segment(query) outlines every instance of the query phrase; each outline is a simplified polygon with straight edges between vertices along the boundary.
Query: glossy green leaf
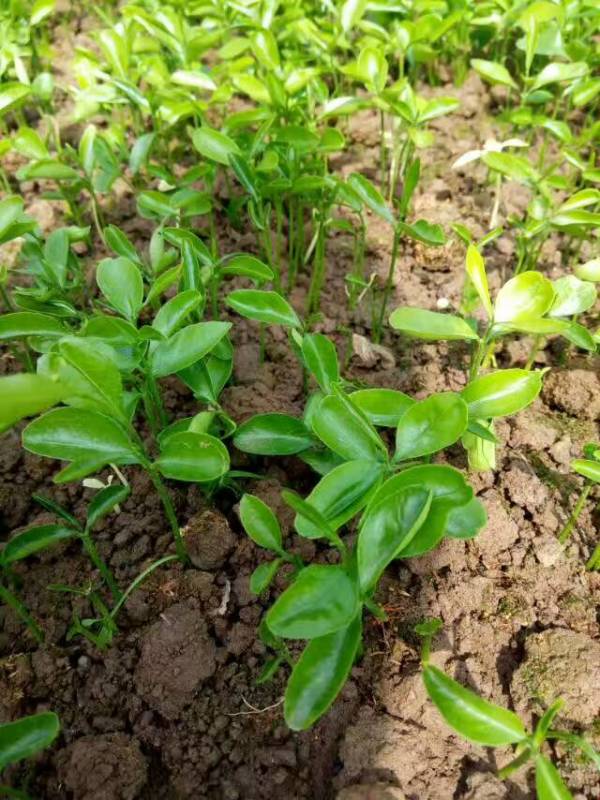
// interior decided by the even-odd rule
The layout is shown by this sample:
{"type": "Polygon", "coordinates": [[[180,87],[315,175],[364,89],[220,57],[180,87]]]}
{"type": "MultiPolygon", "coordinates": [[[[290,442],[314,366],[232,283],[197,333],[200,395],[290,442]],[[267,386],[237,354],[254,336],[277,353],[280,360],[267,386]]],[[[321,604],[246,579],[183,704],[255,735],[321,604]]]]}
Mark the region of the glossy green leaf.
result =
{"type": "Polygon", "coordinates": [[[166,340],[157,343],[151,353],[150,360],[150,366],[153,376],[160,377],[176,373],[194,364],[209,353],[223,338],[232,326],[230,322],[210,321],[189,325],[178,331],[166,340]]]}
{"type": "MultiPolygon", "coordinates": [[[[56,160],[50,159],[42,159],[26,166],[20,174],[24,180],[33,180],[40,179],[62,181],[73,181],[79,178],[78,172],[73,168],[56,160]]],[[[0,92],[0,105],[1,107],[2,96],[0,92]]]]}
{"type": "Polygon", "coordinates": [[[229,469],[230,462],[227,450],[221,441],[211,435],[187,431],[174,434],[167,439],[161,448],[160,456],[155,463],[161,473],[165,477],[183,481],[204,483],[216,480],[224,475],[229,469]]]}
{"type": "Polygon", "coordinates": [[[405,460],[435,453],[456,442],[465,431],[468,419],[467,405],[460,395],[450,392],[432,394],[424,400],[414,403],[400,419],[396,432],[396,443],[395,460],[405,460]]]}
{"type": "Polygon", "coordinates": [[[596,483],[600,483],[600,461],[596,461],[589,459],[576,459],[571,462],[571,469],[586,478],[596,483]]]}
{"type": "Polygon", "coordinates": [[[279,294],[273,291],[251,290],[237,290],[230,293],[226,299],[227,304],[242,316],[265,323],[286,326],[294,328],[301,328],[301,322],[291,305],[279,294]]]}
{"type": "Polygon", "coordinates": [[[62,322],[55,317],[41,313],[24,311],[4,314],[0,315],[0,340],[8,340],[30,336],[57,337],[64,336],[67,330],[62,322]]]}
{"type": "Polygon", "coordinates": [[[468,247],[466,257],[466,271],[479,297],[489,319],[493,317],[493,310],[489,290],[487,276],[484,259],[475,245],[471,244],[468,247]]]}
{"type": "Polygon", "coordinates": [[[260,455],[290,455],[302,452],[315,444],[314,438],[303,422],[298,419],[285,414],[269,413],[255,416],[239,426],[234,436],[233,441],[236,447],[244,452],[260,455]]]}
{"type": "Polygon", "coordinates": [[[505,283],[498,293],[495,304],[494,319],[496,323],[509,323],[525,319],[542,317],[551,307],[554,301],[555,292],[551,282],[539,272],[527,271],[515,276],[505,283]]]}
{"type": "Polygon", "coordinates": [[[357,615],[359,608],[359,601],[356,583],[340,565],[312,565],[303,569],[292,584],[279,597],[268,612],[266,618],[269,629],[277,636],[293,639],[313,639],[324,636],[346,627],[357,615]]]}
{"type": "Polygon", "coordinates": [[[32,91],[29,86],[16,82],[5,82],[0,87],[0,117],[19,107],[32,91]]]}
{"type": "Polygon", "coordinates": [[[260,283],[272,280],[274,277],[274,273],[272,269],[255,257],[245,254],[239,254],[228,260],[223,265],[219,267],[220,274],[224,276],[238,276],[247,277],[255,281],[260,283]]]}
{"type": "Polygon", "coordinates": [[[365,13],[367,6],[367,0],[345,0],[340,10],[340,20],[343,31],[347,33],[358,23],[365,13]]]}
{"type": "Polygon", "coordinates": [[[107,486],[99,491],[93,498],[90,503],[87,510],[87,526],[92,529],[100,519],[113,511],[116,506],[124,501],[130,495],[131,491],[130,487],[126,485],[116,485],[112,486],[107,486]]]}
{"type": "Polygon", "coordinates": [[[402,233],[412,239],[423,243],[430,246],[440,246],[446,243],[446,238],[442,226],[436,223],[430,223],[425,220],[418,220],[413,223],[408,224],[403,222],[398,222],[397,226],[402,233]]]}
{"type": "Polygon", "coordinates": [[[139,193],[136,199],[138,212],[143,218],[164,220],[170,217],[175,216],[176,210],[171,202],[170,197],[161,192],[148,190],[139,193]]]}
{"type": "Polygon", "coordinates": [[[526,407],[539,395],[542,385],[542,372],[532,371],[514,368],[492,372],[474,379],[462,390],[461,395],[468,407],[468,412],[471,419],[486,419],[512,415],[526,407]]]}
{"type": "Polygon", "coordinates": [[[201,293],[195,290],[190,289],[179,293],[164,304],[157,313],[153,321],[152,326],[164,336],[168,338],[178,330],[193,311],[197,309],[202,302],[203,298],[201,293]]]}
{"type": "Polygon", "coordinates": [[[395,309],[390,316],[389,321],[392,328],[412,337],[428,341],[443,340],[478,340],[478,333],[461,318],[454,315],[405,306],[395,309]]]}
{"type": "Polygon", "coordinates": [[[129,259],[124,257],[103,259],[98,265],[96,275],[96,280],[99,287],[107,301],[115,310],[134,323],[143,305],[143,280],[139,269],[135,263],[129,259]]]}
{"type": "Polygon", "coordinates": [[[324,444],[334,452],[348,460],[358,460],[383,461],[387,460],[387,451],[380,437],[357,406],[341,394],[325,396],[320,403],[311,424],[314,432],[324,444]]]}
{"type": "Polygon", "coordinates": [[[351,188],[358,196],[367,208],[380,217],[392,225],[394,224],[394,217],[392,212],[386,203],[383,197],[370,181],[362,175],[358,173],[352,173],[348,179],[348,184],[351,188]]]}
{"type": "Polygon", "coordinates": [[[552,83],[570,81],[584,77],[588,71],[588,65],[584,62],[562,63],[556,62],[547,64],[536,77],[533,85],[530,91],[535,91],[542,87],[552,83]]]}
{"type": "Polygon", "coordinates": [[[333,384],[337,383],[340,379],[338,356],[335,346],[331,340],[325,336],[318,334],[306,334],[302,339],[302,355],[308,369],[313,375],[324,392],[330,392],[333,384]]]}
{"type": "Polygon", "coordinates": [[[270,70],[277,70],[280,65],[280,57],[276,38],[270,30],[264,28],[255,32],[250,38],[252,49],[256,58],[263,68],[270,70]]]}
{"type": "Polygon", "coordinates": [[[552,317],[569,317],[583,313],[593,307],[597,299],[597,291],[593,284],[588,281],[582,280],[573,275],[567,275],[552,282],[555,293],[555,298],[548,315],[552,317]]]}
{"type": "Polygon", "coordinates": [[[57,524],[49,524],[35,527],[17,534],[10,538],[0,553],[0,565],[5,566],[25,558],[57,543],[78,535],[78,531],[66,526],[57,524]]]}
{"type": "Polygon", "coordinates": [[[471,742],[490,747],[497,747],[523,741],[527,738],[527,733],[520,719],[512,712],[489,702],[464,687],[433,665],[426,665],[423,669],[423,679],[428,695],[440,712],[447,723],[462,736],[471,742]]]}
{"type": "Polygon", "coordinates": [[[507,86],[513,88],[517,88],[517,85],[504,65],[496,62],[479,59],[471,59],[470,64],[484,79],[493,84],[498,84],[507,86]]]}
{"type": "Polygon", "coordinates": [[[30,373],[21,373],[0,377],[0,432],[5,430],[21,419],[41,412],[61,401],[64,395],[64,387],[47,377],[30,373]]]}
{"type": "Polygon", "coordinates": [[[579,265],[574,268],[575,275],[582,281],[600,282],[600,258],[596,258],[579,265]]]}
{"type": "Polygon", "coordinates": [[[284,704],[284,714],[286,723],[291,730],[299,731],[307,729],[328,710],[346,682],[357,654],[361,639],[362,627],[360,616],[359,615],[347,626],[326,636],[314,639],[308,643],[293,670],[286,688],[284,704]]]}
{"type": "Polygon", "coordinates": [[[270,508],[259,498],[250,494],[244,494],[240,502],[239,511],[241,522],[248,536],[257,544],[276,553],[282,553],[282,536],[278,520],[270,508]]]}
{"type": "Polygon", "coordinates": [[[52,712],[45,712],[25,717],[12,722],[0,724],[0,771],[10,764],[14,763],[32,756],[40,750],[50,745],[58,735],[60,728],[59,720],[56,714],[52,712]]]}
{"type": "Polygon", "coordinates": [[[397,390],[372,388],[373,389],[363,389],[352,392],[349,396],[350,400],[360,409],[372,425],[384,427],[396,427],[400,419],[407,409],[413,405],[415,401],[407,395],[397,390]]]}
{"type": "Polygon", "coordinates": [[[535,761],[535,777],[537,800],[573,800],[573,796],[563,781],[558,771],[552,762],[548,758],[541,754],[537,754],[535,761]]]}
{"type": "Polygon", "coordinates": [[[360,51],[357,61],[357,72],[363,82],[376,93],[379,94],[384,90],[388,73],[388,65],[384,53],[381,48],[366,46],[360,51]]]}
{"type": "Polygon", "coordinates": [[[258,595],[262,594],[269,587],[282,563],[282,559],[275,559],[272,561],[262,563],[254,570],[250,578],[250,590],[253,594],[258,595]]]}
{"type": "MultiPolygon", "coordinates": [[[[382,478],[383,472],[382,467],[371,461],[357,460],[344,463],[334,468],[323,477],[307,497],[306,501],[320,512],[333,530],[337,530],[356,515],[367,503],[372,493],[382,478]]],[[[305,538],[319,538],[324,536],[323,530],[299,513],[295,519],[296,530],[305,538]]]]}
{"type": "Polygon", "coordinates": [[[478,498],[474,497],[467,503],[460,506],[454,506],[448,514],[445,529],[445,535],[451,538],[460,539],[469,539],[473,538],[484,528],[487,523],[487,513],[483,504],[478,498]]]}
{"type": "Polygon", "coordinates": [[[431,507],[432,493],[424,489],[412,486],[400,490],[394,494],[383,497],[381,501],[371,507],[360,528],[357,547],[357,557],[359,580],[362,593],[366,594],[373,590],[384,570],[411,540],[426,520],[431,507]]]}
{"type": "Polygon", "coordinates": [[[218,131],[203,125],[192,133],[192,139],[194,147],[201,155],[210,160],[224,165],[229,167],[229,155],[241,155],[241,152],[237,144],[228,136],[218,131]]]}

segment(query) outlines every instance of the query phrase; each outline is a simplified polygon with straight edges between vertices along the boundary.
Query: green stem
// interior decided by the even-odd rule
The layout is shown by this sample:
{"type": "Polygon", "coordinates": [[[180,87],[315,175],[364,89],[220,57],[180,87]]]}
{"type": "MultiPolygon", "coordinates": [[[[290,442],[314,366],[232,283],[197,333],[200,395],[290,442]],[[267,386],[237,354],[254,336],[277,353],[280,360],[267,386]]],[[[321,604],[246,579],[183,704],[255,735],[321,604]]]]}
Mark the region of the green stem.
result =
{"type": "Polygon", "coordinates": [[[572,534],[578,519],[583,509],[588,496],[592,488],[592,482],[590,481],[585,484],[580,496],[566,524],[558,537],[558,541],[563,544],[569,539],[572,534]]]}
{"type": "Polygon", "coordinates": [[[100,555],[91,536],[90,530],[87,528],[81,532],[80,537],[87,554],[94,565],[99,571],[110,590],[114,600],[118,601],[122,594],[110,570],[100,555]]]}
{"type": "Polygon", "coordinates": [[[158,472],[149,462],[146,467],[155,488],[160,498],[173,533],[175,541],[177,557],[185,564],[188,559],[176,514],[170,495],[158,472]]]}
{"type": "Polygon", "coordinates": [[[385,189],[387,170],[387,156],[385,138],[385,115],[383,110],[380,110],[380,176],[381,192],[385,197],[385,189]]]}
{"type": "Polygon", "coordinates": [[[379,343],[381,339],[383,324],[389,300],[393,287],[393,282],[396,264],[398,255],[400,238],[400,231],[398,227],[394,231],[394,235],[391,259],[383,295],[378,319],[374,333],[374,337],[375,343],[379,343]]]}
{"type": "Polygon", "coordinates": [[[529,747],[526,747],[519,755],[503,768],[498,771],[498,778],[503,781],[528,761],[531,755],[531,751],[529,747]]]}
{"type": "Polygon", "coordinates": [[[600,570],[600,543],[596,545],[596,546],[591,556],[586,563],[586,569],[591,571],[595,571],[600,570]]]}
{"type": "Polygon", "coordinates": [[[313,313],[318,311],[320,306],[320,298],[325,276],[325,226],[324,219],[325,215],[321,209],[320,218],[311,279],[308,297],[308,312],[313,313]]]}
{"type": "Polygon", "coordinates": [[[41,629],[35,621],[23,603],[10,591],[6,587],[0,583],[0,600],[10,606],[26,625],[37,642],[41,644],[44,640],[44,635],[41,629]]]}
{"type": "Polygon", "coordinates": [[[534,341],[527,361],[525,366],[525,370],[531,370],[535,361],[538,352],[543,341],[543,337],[538,335],[534,337],[534,341]]]}

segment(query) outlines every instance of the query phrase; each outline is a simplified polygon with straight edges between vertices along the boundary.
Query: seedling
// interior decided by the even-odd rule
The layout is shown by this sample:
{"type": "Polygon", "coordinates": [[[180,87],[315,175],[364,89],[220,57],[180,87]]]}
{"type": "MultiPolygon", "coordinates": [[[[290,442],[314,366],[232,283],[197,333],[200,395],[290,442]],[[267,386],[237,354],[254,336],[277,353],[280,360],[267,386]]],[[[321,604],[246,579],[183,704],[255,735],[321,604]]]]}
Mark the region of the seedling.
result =
{"type": "MultiPolygon", "coordinates": [[[[596,443],[589,443],[584,448],[584,458],[571,461],[571,469],[584,478],[584,484],[579,497],[567,522],[558,537],[561,544],[565,544],[573,533],[590,494],[600,482],[600,445],[596,443]]],[[[600,570],[600,544],[598,544],[586,565],[589,570],[600,570]]]]}
{"type": "Polygon", "coordinates": [[[537,797],[543,800],[558,798],[569,800],[572,796],[552,761],[543,752],[545,742],[563,741],[579,749],[600,770],[600,756],[587,741],[571,732],[552,729],[552,723],[564,704],[563,700],[557,700],[546,710],[532,732],[528,732],[519,717],[513,712],[491,703],[451,678],[447,674],[429,662],[431,639],[442,626],[441,620],[431,620],[416,627],[416,631],[424,638],[422,658],[422,675],[427,694],[449,726],[468,741],[486,747],[515,746],[515,756],[512,761],[498,771],[498,778],[506,779],[518,769],[528,764],[534,765],[537,797]]]}
{"type": "MultiPolygon", "coordinates": [[[[50,745],[56,738],[60,731],[60,723],[56,714],[52,712],[43,712],[38,714],[27,716],[11,722],[0,724],[0,774],[8,766],[29,758],[50,745]]],[[[28,795],[9,786],[0,785],[0,794],[10,797],[27,799],[28,795]]]]}

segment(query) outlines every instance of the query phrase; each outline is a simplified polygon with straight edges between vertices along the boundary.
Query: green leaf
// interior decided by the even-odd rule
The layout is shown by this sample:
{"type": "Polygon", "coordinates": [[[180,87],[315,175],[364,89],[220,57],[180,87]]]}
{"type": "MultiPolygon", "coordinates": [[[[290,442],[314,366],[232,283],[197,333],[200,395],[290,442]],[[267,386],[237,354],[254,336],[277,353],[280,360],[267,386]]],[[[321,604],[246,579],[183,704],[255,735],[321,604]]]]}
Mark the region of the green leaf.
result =
{"type": "Polygon", "coordinates": [[[46,314],[34,312],[15,312],[0,315],[0,340],[4,340],[20,338],[31,336],[56,337],[64,336],[68,329],[56,318],[46,314]]]}
{"type": "Polygon", "coordinates": [[[267,614],[266,618],[269,629],[277,636],[294,639],[313,639],[324,636],[346,627],[356,616],[359,610],[359,601],[356,583],[340,565],[312,565],[303,569],[294,581],[276,601],[267,614]]]}
{"type": "Polygon", "coordinates": [[[228,136],[218,131],[206,126],[194,130],[192,137],[192,141],[195,148],[201,155],[210,160],[224,165],[229,166],[229,159],[230,155],[242,155],[238,145],[228,136]]]}
{"type": "Polygon", "coordinates": [[[269,413],[254,416],[238,427],[233,439],[233,444],[241,451],[257,455],[290,455],[302,452],[315,444],[315,440],[302,421],[288,415],[276,413],[269,413]]]}
{"type": "Polygon", "coordinates": [[[257,31],[250,38],[252,49],[257,60],[264,68],[271,71],[279,69],[280,65],[280,57],[276,38],[270,30],[264,28],[257,31]]]}
{"type": "Polygon", "coordinates": [[[549,313],[549,317],[570,317],[581,314],[593,307],[597,299],[597,291],[592,283],[580,279],[573,275],[567,275],[552,282],[555,293],[555,298],[549,313]]]}
{"type": "Polygon", "coordinates": [[[244,494],[240,502],[239,511],[242,524],[249,537],[257,544],[278,554],[282,553],[282,536],[278,520],[270,508],[259,498],[250,494],[244,494]]]}
{"type": "Polygon", "coordinates": [[[425,399],[412,405],[400,419],[396,432],[396,449],[394,459],[398,461],[419,457],[437,452],[457,441],[467,428],[468,412],[466,403],[458,394],[451,392],[432,394],[425,399]]]}
{"type": "Polygon", "coordinates": [[[541,754],[537,754],[535,761],[535,775],[536,791],[538,800],[573,800],[573,796],[563,781],[558,771],[552,762],[546,757],[541,754]]]}
{"type": "Polygon", "coordinates": [[[358,615],[349,625],[329,635],[314,639],[308,643],[293,670],[286,688],[284,706],[285,721],[289,728],[296,731],[307,729],[327,711],[346,682],[357,654],[361,639],[362,627],[360,616],[358,615]]]}
{"type": "Polygon", "coordinates": [[[414,240],[421,242],[430,246],[440,246],[446,243],[446,238],[442,227],[438,224],[434,224],[430,223],[425,220],[417,220],[416,222],[409,224],[402,222],[397,223],[398,227],[403,234],[414,240]]]}
{"type": "Polygon", "coordinates": [[[453,112],[460,107],[460,103],[457,99],[450,97],[437,97],[427,102],[423,109],[419,114],[419,123],[427,122],[453,112]]]}
{"type": "Polygon", "coordinates": [[[584,62],[574,62],[572,63],[550,63],[546,65],[536,77],[533,85],[530,90],[532,92],[551,83],[571,81],[584,77],[588,72],[588,65],[584,62]]]}
{"type": "Polygon", "coordinates": [[[164,341],[156,343],[150,357],[150,366],[153,377],[161,377],[181,371],[197,362],[213,349],[223,338],[231,328],[231,322],[209,321],[186,326],[164,341]]]}
{"type": "MultiPolygon", "coordinates": [[[[46,179],[60,181],[73,181],[79,179],[79,173],[73,168],[54,159],[43,159],[26,166],[19,174],[22,179],[27,180],[46,179]]],[[[0,92],[0,105],[1,107],[2,96],[0,92]]]]}
{"type": "Polygon", "coordinates": [[[358,195],[363,203],[374,213],[379,216],[390,224],[394,226],[394,215],[387,205],[383,197],[378,190],[374,187],[372,183],[359,173],[354,173],[349,176],[347,181],[352,190],[358,195]]]}
{"type": "Polygon", "coordinates": [[[333,384],[337,383],[340,379],[339,366],[336,348],[332,341],[325,336],[318,334],[306,334],[302,339],[302,355],[308,369],[313,375],[324,392],[330,392],[333,384]]]}
{"type": "Polygon", "coordinates": [[[345,0],[340,11],[340,22],[344,33],[347,33],[360,21],[364,14],[368,5],[367,0],[345,0]]]}
{"type": "Polygon", "coordinates": [[[0,432],[5,430],[21,419],[41,412],[61,401],[64,395],[64,387],[52,380],[44,376],[28,373],[21,373],[0,377],[0,432]]]}
{"type": "Polygon", "coordinates": [[[600,462],[586,459],[577,459],[570,462],[571,469],[584,477],[596,483],[600,483],[600,462]]]}
{"type": "Polygon", "coordinates": [[[493,310],[489,290],[487,276],[484,259],[475,245],[471,244],[468,247],[466,257],[466,271],[479,297],[489,319],[493,317],[493,310]]]}
{"type": "Polygon", "coordinates": [[[396,427],[400,419],[407,409],[413,405],[415,401],[410,397],[402,392],[390,389],[380,389],[374,388],[354,391],[349,396],[350,400],[360,409],[372,425],[384,427],[396,427]]]}
{"type": "Polygon", "coordinates": [[[0,89],[0,117],[18,108],[29,95],[31,91],[30,87],[17,82],[3,83],[0,89]]]}
{"type": "Polygon", "coordinates": [[[176,210],[172,204],[169,196],[157,191],[148,190],[140,192],[137,196],[137,208],[139,215],[150,220],[156,218],[163,220],[176,215],[176,210]]]}
{"type": "Polygon", "coordinates": [[[514,277],[504,284],[496,296],[494,319],[495,323],[513,323],[524,320],[542,317],[551,307],[554,301],[555,293],[551,281],[537,271],[526,271],[514,277]]]}
{"type": "Polygon", "coordinates": [[[13,141],[13,147],[19,153],[29,159],[37,160],[48,158],[49,154],[46,145],[36,130],[23,125],[19,129],[13,141]]]}
{"type": "Polygon", "coordinates": [[[412,337],[428,341],[443,340],[479,340],[478,334],[462,319],[454,315],[405,306],[395,309],[390,316],[389,321],[392,328],[412,337]]]}
{"type": "Polygon", "coordinates": [[[124,257],[103,259],[98,265],[96,275],[96,280],[99,287],[108,303],[117,311],[132,322],[136,321],[143,304],[143,280],[139,269],[133,261],[124,257]]]}
{"type": "Polygon", "coordinates": [[[48,412],[28,425],[23,432],[23,445],[25,449],[36,454],[62,460],[100,465],[111,463],[138,463],[138,453],[121,427],[109,417],[86,409],[60,408],[48,412]]]}
{"type": "Polygon", "coordinates": [[[253,572],[250,578],[250,590],[253,594],[258,595],[262,594],[270,585],[282,563],[282,559],[278,559],[260,564],[253,572]]]}
{"type": "Polygon", "coordinates": [[[192,312],[200,306],[203,298],[201,293],[191,289],[179,293],[164,304],[157,313],[152,323],[152,327],[168,338],[178,330],[192,312]]]}
{"type": "Polygon", "coordinates": [[[129,167],[133,175],[137,175],[145,164],[146,164],[155,141],[156,137],[156,133],[145,133],[138,137],[135,141],[131,150],[129,158],[129,167]]]}
{"type": "Polygon", "coordinates": [[[105,227],[103,232],[107,246],[118,255],[137,263],[140,261],[139,256],[135,248],[123,231],[114,225],[109,225],[105,227]]]}
{"type": "Polygon", "coordinates": [[[57,736],[60,730],[60,724],[57,715],[52,712],[45,712],[21,718],[13,722],[0,725],[0,772],[8,765],[30,757],[42,749],[50,745],[57,736]]]}
{"type": "Polygon", "coordinates": [[[60,541],[78,536],[78,531],[63,525],[50,524],[35,527],[13,536],[0,553],[0,565],[7,566],[38,552],[60,541]]]}
{"type": "Polygon", "coordinates": [[[387,495],[377,504],[371,507],[360,528],[357,547],[357,558],[360,587],[363,594],[367,594],[373,590],[386,567],[396,557],[415,535],[425,521],[429,513],[433,496],[430,491],[415,486],[402,489],[391,495],[387,495]]]}
{"type": "Polygon", "coordinates": [[[116,485],[112,486],[108,486],[101,490],[94,496],[87,509],[87,528],[93,528],[100,519],[110,513],[116,506],[124,501],[131,493],[130,487],[126,485],[116,485]]]}
{"type": "Polygon", "coordinates": [[[491,169],[507,177],[511,180],[524,183],[535,183],[539,180],[539,176],[536,170],[526,158],[505,152],[485,151],[482,157],[483,162],[491,169]]]}
{"type": "Polygon", "coordinates": [[[291,304],[275,291],[250,290],[237,290],[230,293],[226,298],[227,304],[242,316],[265,323],[299,328],[303,327],[291,304]]]}
{"type": "Polygon", "coordinates": [[[573,210],[564,212],[560,211],[550,218],[550,223],[559,228],[579,227],[584,228],[595,228],[600,226],[600,213],[595,213],[583,209],[581,210],[573,210]]]}
{"type": "Polygon", "coordinates": [[[542,385],[542,372],[538,372],[515,368],[495,371],[479,377],[470,382],[461,393],[462,398],[467,404],[470,419],[487,419],[511,415],[516,413],[529,405],[539,395],[542,385]]]}
{"type": "Polygon", "coordinates": [[[579,279],[585,281],[600,282],[600,258],[596,258],[575,267],[574,272],[579,279]]]}
{"type": "Polygon", "coordinates": [[[527,733],[520,719],[512,712],[489,702],[464,687],[433,665],[426,665],[423,669],[423,679],[428,695],[440,712],[447,723],[462,736],[470,741],[484,746],[497,747],[524,741],[527,737],[527,733]]]}
{"type": "Polygon", "coordinates": [[[160,456],[155,463],[160,471],[165,477],[183,481],[203,483],[216,480],[224,475],[229,469],[230,464],[229,455],[226,448],[220,440],[208,434],[189,432],[174,433],[168,437],[161,448],[160,456]]]}
{"type": "Polygon", "coordinates": [[[274,273],[272,269],[255,257],[245,254],[239,254],[227,260],[224,264],[219,267],[219,271],[222,276],[238,276],[247,277],[259,283],[272,280],[274,277],[274,273]]]}
{"type": "Polygon", "coordinates": [[[487,514],[484,506],[478,498],[473,497],[469,502],[461,506],[456,506],[451,509],[447,517],[445,531],[445,535],[451,538],[460,539],[469,539],[474,538],[477,534],[487,523],[487,514]]]}
{"type": "MultiPolygon", "coordinates": [[[[305,500],[321,513],[331,529],[337,530],[356,515],[367,503],[371,495],[382,478],[383,470],[371,461],[358,460],[347,462],[335,467],[320,480],[305,500]]],[[[299,534],[306,538],[322,538],[325,534],[321,528],[311,523],[309,519],[298,514],[295,519],[295,527],[299,534]]]]}
{"type": "Polygon", "coordinates": [[[501,63],[478,59],[471,59],[470,64],[484,79],[493,84],[498,84],[507,86],[513,88],[517,88],[517,85],[506,68],[501,63]]]}
{"type": "Polygon", "coordinates": [[[377,94],[379,94],[384,90],[388,73],[388,65],[384,54],[380,48],[366,46],[360,52],[357,61],[357,72],[363,82],[377,94]]]}
{"type": "Polygon", "coordinates": [[[380,437],[357,406],[340,393],[324,397],[320,403],[311,423],[314,432],[325,445],[343,458],[349,460],[366,460],[384,462],[387,458],[387,451],[380,437]]]}

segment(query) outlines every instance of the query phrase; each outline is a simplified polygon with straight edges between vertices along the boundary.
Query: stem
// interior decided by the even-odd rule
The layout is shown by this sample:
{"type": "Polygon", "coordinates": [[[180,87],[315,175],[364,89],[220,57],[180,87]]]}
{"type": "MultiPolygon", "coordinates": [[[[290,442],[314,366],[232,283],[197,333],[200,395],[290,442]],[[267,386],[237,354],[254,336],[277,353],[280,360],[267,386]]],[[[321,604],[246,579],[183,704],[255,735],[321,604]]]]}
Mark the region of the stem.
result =
{"type": "Polygon", "coordinates": [[[325,266],[325,231],[324,214],[322,210],[321,212],[313,264],[313,268],[308,297],[308,313],[318,312],[320,305],[320,297],[324,280],[325,266]]]}
{"type": "Polygon", "coordinates": [[[600,542],[595,548],[593,554],[586,563],[586,569],[593,571],[600,570],[600,542]]]}
{"type": "Polygon", "coordinates": [[[584,506],[592,487],[592,482],[590,481],[585,484],[580,496],[565,526],[558,537],[558,541],[563,544],[569,539],[573,532],[575,526],[584,506]]]}
{"type": "Polygon", "coordinates": [[[374,339],[376,343],[380,343],[383,324],[389,299],[393,286],[393,281],[398,253],[399,248],[400,232],[399,228],[395,228],[394,233],[393,245],[389,269],[382,300],[378,319],[374,335],[374,339]]]}
{"type": "Polygon", "coordinates": [[[385,188],[387,168],[387,156],[385,138],[385,115],[383,110],[380,110],[380,168],[381,176],[380,174],[381,192],[385,197],[385,188]]]}
{"type": "Polygon", "coordinates": [[[146,468],[163,505],[168,520],[174,536],[177,556],[184,564],[188,559],[173,503],[166,487],[159,474],[153,466],[148,463],[146,468]]]}
{"type": "Polygon", "coordinates": [[[543,337],[538,335],[534,337],[534,342],[532,347],[527,361],[525,366],[525,370],[531,370],[535,361],[538,352],[543,341],[543,337]]]}
{"type": "Polygon", "coordinates": [[[499,172],[496,177],[494,206],[493,206],[490,218],[490,231],[497,227],[498,223],[497,222],[499,211],[501,199],[501,185],[502,177],[499,172]]]}
{"type": "Polygon", "coordinates": [[[44,635],[41,629],[35,621],[23,603],[10,591],[0,583],[0,599],[13,609],[16,613],[26,625],[37,642],[41,644],[44,640],[44,635]]]}
{"type": "Polygon", "coordinates": [[[81,532],[80,536],[85,550],[94,565],[99,571],[108,586],[115,601],[119,600],[122,594],[114,579],[110,570],[100,555],[90,534],[90,530],[87,528],[81,532]]]}
{"type": "Polygon", "coordinates": [[[529,747],[526,747],[519,755],[503,768],[499,770],[497,774],[499,779],[503,780],[507,778],[529,760],[531,755],[531,751],[529,747]]]}

